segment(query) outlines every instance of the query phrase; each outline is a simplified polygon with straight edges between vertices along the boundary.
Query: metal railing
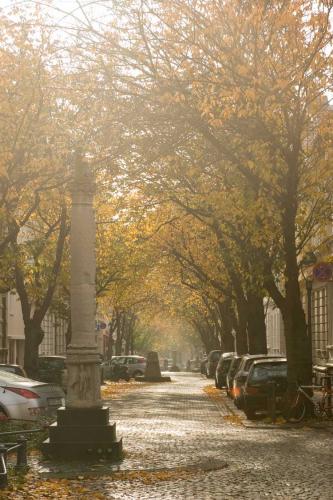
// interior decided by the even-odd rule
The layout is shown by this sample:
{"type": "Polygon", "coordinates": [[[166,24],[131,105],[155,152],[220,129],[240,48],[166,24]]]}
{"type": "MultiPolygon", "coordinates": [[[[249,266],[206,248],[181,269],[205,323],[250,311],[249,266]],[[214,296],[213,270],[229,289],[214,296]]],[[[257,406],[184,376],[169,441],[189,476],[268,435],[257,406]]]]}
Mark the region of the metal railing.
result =
{"type": "Polygon", "coordinates": [[[35,433],[43,431],[43,429],[31,429],[33,430],[19,431],[11,431],[0,433],[0,438],[4,436],[10,436],[20,434],[19,438],[17,439],[15,443],[9,442],[0,443],[0,489],[6,488],[8,485],[7,456],[11,453],[16,452],[16,469],[22,469],[28,466],[27,457],[27,438],[23,435],[35,433]]]}

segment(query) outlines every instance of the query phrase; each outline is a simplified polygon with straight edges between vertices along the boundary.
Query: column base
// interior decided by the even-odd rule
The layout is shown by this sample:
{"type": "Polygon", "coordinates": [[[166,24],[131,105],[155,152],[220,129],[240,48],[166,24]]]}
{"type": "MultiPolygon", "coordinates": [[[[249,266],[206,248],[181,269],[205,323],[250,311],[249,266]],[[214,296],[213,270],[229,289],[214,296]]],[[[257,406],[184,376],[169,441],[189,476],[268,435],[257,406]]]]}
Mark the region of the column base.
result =
{"type": "Polygon", "coordinates": [[[155,376],[157,377],[151,376],[137,376],[136,378],[135,376],[135,381],[142,382],[171,382],[171,378],[168,376],[155,376]]]}
{"type": "Polygon", "coordinates": [[[109,408],[105,407],[95,409],[59,408],[57,411],[57,421],[49,426],[49,438],[44,441],[42,445],[42,452],[48,456],[55,456],[64,459],[86,458],[100,456],[106,457],[112,460],[122,460],[122,439],[117,439],[116,434],[116,423],[109,423],[109,408]]]}

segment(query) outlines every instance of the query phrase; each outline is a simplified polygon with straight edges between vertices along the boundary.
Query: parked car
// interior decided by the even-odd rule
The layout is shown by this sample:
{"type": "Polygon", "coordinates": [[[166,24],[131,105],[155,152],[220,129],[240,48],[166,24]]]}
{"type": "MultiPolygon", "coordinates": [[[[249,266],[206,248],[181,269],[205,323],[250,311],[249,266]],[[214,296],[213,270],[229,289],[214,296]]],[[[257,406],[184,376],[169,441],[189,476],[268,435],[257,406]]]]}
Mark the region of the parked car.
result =
{"type": "Polygon", "coordinates": [[[160,366],[161,370],[166,371],[168,371],[169,366],[169,362],[167,358],[163,358],[163,360],[161,362],[160,366]]]}
{"type": "Polygon", "coordinates": [[[57,384],[66,390],[67,383],[67,379],[66,356],[51,355],[49,356],[39,356],[38,361],[38,379],[39,381],[57,384]]]}
{"type": "Polygon", "coordinates": [[[193,360],[188,360],[186,367],[186,371],[196,372],[200,372],[200,361],[197,359],[191,359],[193,360]]]}
{"type": "Polygon", "coordinates": [[[243,357],[244,356],[234,355],[231,362],[229,369],[226,376],[226,387],[227,395],[232,398],[233,398],[233,384],[234,378],[237,372],[243,357]]]}
{"type": "Polygon", "coordinates": [[[269,387],[268,382],[275,381],[276,409],[281,411],[281,405],[287,386],[287,363],[286,358],[281,358],[279,359],[267,359],[255,360],[250,368],[244,388],[244,413],[248,419],[254,419],[256,411],[267,411],[267,407],[269,392],[269,387]]]}
{"type": "Polygon", "coordinates": [[[255,360],[282,357],[280,356],[269,355],[263,354],[255,354],[253,355],[247,354],[243,356],[237,372],[234,377],[233,386],[233,391],[234,403],[238,409],[243,409],[243,393],[244,385],[246,381],[248,374],[252,364],[255,360]]]}
{"type": "Polygon", "coordinates": [[[112,365],[117,364],[126,366],[128,371],[127,371],[129,378],[139,376],[144,374],[146,367],[146,360],[143,356],[133,355],[129,355],[127,356],[114,356],[108,361],[102,363],[103,372],[106,379],[111,375],[112,371],[112,365]]]}
{"type": "Polygon", "coordinates": [[[207,357],[206,370],[206,374],[207,378],[215,378],[215,376],[216,368],[222,352],[221,350],[212,350],[214,351],[210,351],[207,357]]]}
{"type": "Polygon", "coordinates": [[[129,373],[128,368],[125,364],[117,363],[112,363],[111,361],[107,361],[102,363],[101,368],[101,372],[102,384],[106,380],[116,381],[116,382],[122,379],[128,381],[131,379],[129,373]]]}
{"type": "Polygon", "coordinates": [[[0,371],[6,371],[23,377],[27,377],[27,375],[24,369],[21,365],[13,364],[0,364],[0,371]]]}
{"type": "Polygon", "coordinates": [[[63,390],[58,385],[45,383],[27,378],[5,371],[0,371],[0,420],[14,419],[25,420],[35,420],[41,416],[53,416],[57,408],[64,405],[65,401],[65,395],[63,390]]]}
{"type": "Polygon", "coordinates": [[[230,352],[228,353],[223,353],[220,357],[219,361],[218,361],[215,373],[215,386],[220,389],[226,386],[226,376],[228,372],[233,358],[235,354],[235,353],[230,352]]]}

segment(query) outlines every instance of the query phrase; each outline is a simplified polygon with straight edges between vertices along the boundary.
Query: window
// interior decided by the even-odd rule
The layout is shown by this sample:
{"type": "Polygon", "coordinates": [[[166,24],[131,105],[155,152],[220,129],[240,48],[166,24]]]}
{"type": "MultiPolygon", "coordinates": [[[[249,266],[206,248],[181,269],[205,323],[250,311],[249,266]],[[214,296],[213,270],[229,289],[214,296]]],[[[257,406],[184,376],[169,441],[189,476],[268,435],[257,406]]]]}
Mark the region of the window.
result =
{"type": "Polygon", "coordinates": [[[225,360],[222,365],[222,370],[221,370],[223,374],[225,374],[229,371],[230,365],[232,360],[231,359],[229,360],[225,360]]]}
{"type": "Polygon", "coordinates": [[[125,362],[125,358],[123,357],[113,357],[111,361],[114,364],[124,364],[125,362]]]}
{"type": "Polygon", "coordinates": [[[312,300],[312,337],[313,359],[315,363],[317,363],[325,361],[327,357],[328,331],[328,307],[327,286],[313,291],[312,300]]]}
{"type": "Polygon", "coordinates": [[[65,368],[65,360],[61,358],[39,358],[39,367],[40,369],[61,370],[65,368]]]}
{"type": "Polygon", "coordinates": [[[255,366],[250,377],[252,382],[263,382],[271,378],[282,377],[287,377],[287,363],[280,364],[275,364],[263,365],[255,366]]]}
{"type": "Polygon", "coordinates": [[[210,360],[213,362],[215,362],[219,360],[221,355],[222,351],[213,351],[210,356],[210,360]]]}
{"type": "Polygon", "coordinates": [[[40,355],[51,355],[55,354],[54,347],[55,343],[54,328],[54,314],[47,313],[44,318],[41,325],[44,333],[44,336],[41,344],[40,345],[40,355]]]}
{"type": "Polygon", "coordinates": [[[6,296],[0,294],[0,348],[5,347],[6,335],[6,313],[7,315],[6,306],[6,296]]]}
{"type": "Polygon", "coordinates": [[[42,328],[44,332],[44,337],[39,349],[40,355],[64,355],[66,351],[66,330],[67,324],[64,319],[59,319],[52,313],[47,313],[43,320],[42,324],[42,328]]]}
{"type": "Polygon", "coordinates": [[[66,351],[66,332],[67,324],[65,320],[63,319],[59,319],[55,318],[55,322],[54,326],[55,330],[55,354],[60,355],[65,355],[66,351]]]}

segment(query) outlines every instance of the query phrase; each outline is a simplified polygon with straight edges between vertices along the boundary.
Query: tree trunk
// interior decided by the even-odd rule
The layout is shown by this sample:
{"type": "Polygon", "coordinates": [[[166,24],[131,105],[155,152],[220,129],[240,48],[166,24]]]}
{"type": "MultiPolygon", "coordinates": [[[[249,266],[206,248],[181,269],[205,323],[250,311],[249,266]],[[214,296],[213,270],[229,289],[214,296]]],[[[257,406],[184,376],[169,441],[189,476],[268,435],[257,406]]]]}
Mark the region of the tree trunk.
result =
{"type": "Polygon", "coordinates": [[[117,328],[117,335],[115,345],[115,355],[118,356],[122,354],[122,338],[121,333],[117,328]]]}
{"type": "Polygon", "coordinates": [[[118,356],[122,354],[122,328],[121,313],[119,312],[117,312],[116,325],[116,332],[115,351],[115,355],[118,356]]]}
{"type": "Polygon", "coordinates": [[[266,332],[265,313],[264,309],[263,298],[257,294],[250,292],[248,295],[248,330],[249,352],[251,354],[267,354],[267,339],[266,332]]]}
{"type": "Polygon", "coordinates": [[[290,181],[288,185],[288,193],[283,221],[284,246],[286,263],[285,272],[285,301],[284,306],[281,311],[283,317],[285,330],[286,346],[288,369],[288,385],[292,388],[296,382],[303,384],[311,384],[312,380],[312,353],[311,340],[308,335],[305,315],[302,303],[299,282],[299,270],[297,261],[296,228],[296,220],[297,204],[296,206],[297,192],[296,188],[297,182],[297,175],[296,162],[289,164],[289,171],[290,181]]]}
{"type": "Polygon", "coordinates": [[[297,285],[288,284],[286,292],[286,304],[282,311],[286,343],[286,348],[288,367],[288,379],[289,385],[294,386],[296,382],[307,385],[312,383],[312,350],[311,341],[308,335],[305,315],[299,295],[299,286],[297,280],[297,285]]]}
{"type": "Polygon", "coordinates": [[[125,343],[125,355],[129,355],[130,353],[131,337],[131,336],[130,332],[127,332],[125,343]]]}
{"type": "Polygon", "coordinates": [[[112,333],[109,333],[108,337],[107,350],[107,359],[110,360],[112,358],[113,354],[113,338],[112,333]]]}
{"type": "Polygon", "coordinates": [[[233,329],[233,314],[232,303],[231,299],[228,299],[222,303],[218,303],[218,308],[221,324],[222,325],[221,342],[222,348],[224,352],[233,352],[235,349],[235,342],[234,337],[232,333],[233,329]]]}
{"type": "Polygon", "coordinates": [[[72,335],[71,321],[70,317],[67,324],[66,334],[65,339],[66,337],[66,347],[70,344],[72,335]]]}
{"type": "Polygon", "coordinates": [[[211,334],[213,333],[207,329],[209,328],[204,328],[202,324],[201,325],[199,321],[193,321],[193,325],[196,330],[198,333],[202,343],[205,349],[206,353],[208,353],[212,350],[216,350],[220,349],[220,346],[214,335],[211,334]]]}
{"type": "Polygon", "coordinates": [[[236,346],[237,354],[240,355],[248,353],[248,349],[247,326],[247,307],[245,302],[236,300],[237,310],[238,322],[236,332],[236,346]]]}
{"type": "Polygon", "coordinates": [[[25,324],[24,332],[25,334],[24,361],[24,367],[27,373],[28,377],[38,380],[38,358],[39,346],[43,339],[44,333],[40,325],[35,323],[31,320],[25,324]]]}

